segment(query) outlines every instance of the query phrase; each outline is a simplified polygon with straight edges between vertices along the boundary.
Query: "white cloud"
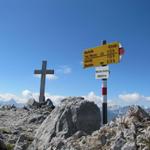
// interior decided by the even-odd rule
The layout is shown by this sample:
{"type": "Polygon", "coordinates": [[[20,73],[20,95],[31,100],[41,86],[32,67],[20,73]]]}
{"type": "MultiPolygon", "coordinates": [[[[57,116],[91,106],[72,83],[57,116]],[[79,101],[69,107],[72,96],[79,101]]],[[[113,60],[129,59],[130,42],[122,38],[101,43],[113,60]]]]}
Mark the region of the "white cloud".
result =
{"type": "MultiPolygon", "coordinates": [[[[100,107],[102,107],[103,99],[102,101],[102,96],[101,95],[99,96],[97,95],[92,91],[88,93],[87,96],[83,96],[84,98],[90,101],[92,101],[100,107]]],[[[108,102],[108,107],[117,107],[118,105],[114,102],[112,101],[114,100],[107,100],[108,102]]]]}
{"type": "Polygon", "coordinates": [[[47,79],[52,80],[57,80],[59,78],[55,75],[47,75],[47,79]]]}
{"type": "MultiPolygon", "coordinates": [[[[39,93],[30,92],[32,91],[25,89],[27,90],[23,90],[21,96],[17,96],[13,94],[8,93],[4,94],[0,94],[0,100],[9,101],[7,100],[13,99],[20,103],[25,103],[29,100],[27,99],[34,98],[37,102],[39,99],[39,93]]],[[[82,96],[86,99],[90,101],[94,101],[97,105],[101,107],[101,105],[102,101],[101,96],[97,96],[94,92],[92,92],[88,93],[86,96],[82,96]]],[[[48,93],[45,93],[46,100],[48,98],[50,98],[51,99],[55,106],[59,105],[62,99],[66,98],[67,96],[56,95],[52,95],[48,93]]]]}
{"type": "MultiPolygon", "coordinates": [[[[0,100],[4,101],[8,101],[12,99],[14,99],[16,102],[21,103],[26,103],[30,98],[34,98],[37,102],[39,99],[39,93],[35,93],[30,91],[26,89],[27,90],[23,90],[20,96],[16,96],[15,94],[7,93],[1,93],[0,96],[0,100]]],[[[61,101],[61,100],[65,98],[65,96],[54,95],[48,94],[50,93],[45,93],[46,100],[48,98],[50,98],[51,99],[55,106],[59,105],[61,101]]]]}
{"type": "Polygon", "coordinates": [[[98,96],[92,91],[90,92],[85,96],[83,96],[84,98],[90,101],[94,101],[97,105],[101,107],[102,101],[102,97],[100,96],[98,96]]]}
{"type": "Polygon", "coordinates": [[[46,99],[49,98],[50,98],[55,106],[58,106],[60,104],[61,100],[65,98],[67,96],[56,95],[52,95],[48,93],[45,94],[46,99]]]}
{"type": "MultiPolygon", "coordinates": [[[[7,101],[13,99],[17,101],[15,102],[21,103],[25,103],[29,100],[27,99],[33,98],[38,101],[39,99],[39,93],[34,92],[30,92],[32,91],[25,89],[27,90],[23,90],[21,95],[20,96],[14,95],[16,94],[6,93],[1,93],[0,96],[0,100],[7,101]]],[[[118,100],[121,101],[121,100],[125,102],[126,102],[127,105],[132,104],[139,104],[141,105],[145,103],[146,101],[148,105],[150,102],[150,97],[147,96],[147,97],[140,94],[136,92],[135,92],[133,93],[122,94],[118,95],[118,100]]],[[[86,100],[93,101],[100,107],[102,107],[102,97],[101,95],[97,95],[92,91],[87,94],[88,95],[83,96],[86,100]]],[[[58,95],[54,95],[47,93],[45,93],[46,100],[48,98],[50,98],[51,99],[55,106],[59,105],[62,99],[66,98],[67,96],[58,95]]],[[[116,102],[117,101],[112,100],[108,100],[108,106],[113,108],[117,106],[118,106],[116,102]]]]}
{"type": "Polygon", "coordinates": [[[1,93],[0,96],[0,100],[3,101],[8,101],[13,99],[14,100],[19,103],[26,103],[27,99],[25,96],[18,96],[14,94],[8,93],[1,93]]]}
{"type": "Polygon", "coordinates": [[[8,101],[12,99],[16,101],[18,103],[25,103],[29,100],[27,99],[34,98],[37,100],[38,98],[38,93],[33,93],[30,91],[26,89],[27,90],[23,90],[20,96],[10,93],[0,93],[0,101],[8,101]]]}
{"type": "Polygon", "coordinates": [[[7,101],[8,101],[12,99],[18,100],[20,98],[15,95],[10,93],[1,93],[0,96],[0,100],[7,101]]]}
{"type": "Polygon", "coordinates": [[[132,93],[124,94],[121,94],[117,97],[120,97],[118,98],[124,101],[129,103],[133,103],[141,101],[145,102],[143,101],[150,101],[150,97],[147,97],[140,94],[136,92],[132,93]]]}
{"type": "Polygon", "coordinates": [[[61,66],[56,70],[56,72],[64,74],[69,74],[73,71],[72,70],[69,66],[65,65],[61,66]]]}
{"type": "Polygon", "coordinates": [[[22,90],[22,96],[26,98],[32,98],[33,97],[32,92],[28,90],[24,90],[23,92],[22,90]]]}
{"type": "Polygon", "coordinates": [[[140,94],[136,93],[130,93],[128,94],[121,94],[118,96],[119,98],[120,99],[127,102],[136,102],[140,100],[141,96],[140,94]]]}

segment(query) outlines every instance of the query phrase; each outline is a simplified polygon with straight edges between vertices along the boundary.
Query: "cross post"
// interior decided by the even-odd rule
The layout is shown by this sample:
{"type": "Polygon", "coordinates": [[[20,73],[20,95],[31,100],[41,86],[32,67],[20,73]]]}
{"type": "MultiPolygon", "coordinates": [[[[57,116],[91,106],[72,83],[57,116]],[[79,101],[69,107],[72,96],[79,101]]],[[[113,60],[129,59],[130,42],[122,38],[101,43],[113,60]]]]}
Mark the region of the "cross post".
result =
{"type": "Polygon", "coordinates": [[[41,78],[40,89],[39,104],[40,102],[41,104],[45,102],[45,85],[46,75],[49,74],[54,74],[54,70],[47,69],[49,70],[46,69],[47,65],[47,61],[42,61],[42,69],[40,70],[34,70],[34,74],[41,74],[41,78]]]}

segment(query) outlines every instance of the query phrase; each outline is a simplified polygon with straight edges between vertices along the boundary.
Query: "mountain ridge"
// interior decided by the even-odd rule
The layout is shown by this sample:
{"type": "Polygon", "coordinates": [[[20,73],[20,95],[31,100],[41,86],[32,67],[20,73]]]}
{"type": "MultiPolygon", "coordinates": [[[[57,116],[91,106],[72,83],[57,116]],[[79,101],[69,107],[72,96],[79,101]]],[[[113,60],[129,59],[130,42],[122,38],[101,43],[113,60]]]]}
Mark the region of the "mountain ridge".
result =
{"type": "Polygon", "coordinates": [[[15,99],[11,99],[9,100],[5,101],[7,100],[0,100],[0,104],[1,106],[6,105],[11,105],[12,106],[13,105],[17,107],[22,107],[26,104],[22,103],[18,103],[15,99]]]}

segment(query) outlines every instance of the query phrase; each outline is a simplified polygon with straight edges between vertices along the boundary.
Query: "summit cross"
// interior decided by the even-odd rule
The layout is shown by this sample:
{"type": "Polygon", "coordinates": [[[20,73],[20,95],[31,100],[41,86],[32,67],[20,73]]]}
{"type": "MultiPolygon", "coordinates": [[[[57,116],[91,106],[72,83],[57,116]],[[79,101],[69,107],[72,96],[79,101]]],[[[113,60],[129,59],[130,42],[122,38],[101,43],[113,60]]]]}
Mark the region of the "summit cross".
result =
{"type": "Polygon", "coordinates": [[[47,69],[49,70],[46,69],[47,65],[47,61],[42,61],[42,69],[40,70],[34,70],[34,74],[41,74],[41,78],[40,89],[39,104],[40,102],[41,104],[45,102],[45,85],[46,75],[49,74],[54,74],[54,70],[47,69]]]}

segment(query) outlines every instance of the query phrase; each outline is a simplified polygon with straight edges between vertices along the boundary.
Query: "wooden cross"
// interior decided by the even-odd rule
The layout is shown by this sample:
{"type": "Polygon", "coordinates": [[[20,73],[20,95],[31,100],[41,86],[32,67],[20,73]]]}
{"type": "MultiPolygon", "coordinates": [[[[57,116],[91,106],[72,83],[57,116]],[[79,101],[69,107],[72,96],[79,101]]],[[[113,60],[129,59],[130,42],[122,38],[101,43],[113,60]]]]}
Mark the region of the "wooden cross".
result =
{"type": "Polygon", "coordinates": [[[47,61],[42,61],[42,69],[40,70],[36,70],[35,69],[34,74],[41,74],[41,79],[40,90],[39,103],[44,103],[45,101],[45,86],[46,74],[54,74],[54,70],[48,70],[46,69],[47,65],[47,61]]]}

